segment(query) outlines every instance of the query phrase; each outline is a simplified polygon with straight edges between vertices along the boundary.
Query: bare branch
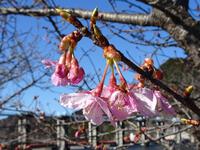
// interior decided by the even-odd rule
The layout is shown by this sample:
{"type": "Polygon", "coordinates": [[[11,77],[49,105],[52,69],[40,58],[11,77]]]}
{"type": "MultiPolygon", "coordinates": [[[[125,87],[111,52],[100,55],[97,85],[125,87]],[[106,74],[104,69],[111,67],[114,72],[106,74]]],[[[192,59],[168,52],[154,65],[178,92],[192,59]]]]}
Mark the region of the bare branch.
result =
{"type": "Polygon", "coordinates": [[[46,76],[46,73],[45,73],[36,79],[32,80],[32,82],[31,82],[24,87],[19,90],[20,91],[14,92],[15,93],[11,95],[7,98],[1,101],[0,100],[0,105],[4,105],[5,104],[11,99],[17,95],[21,94],[21,93],[34,85],[39,81],[45,76],[46,76]]]}
{"type": "MultiPolygon", "coordinates": [[[[128,24],[137,24],[147,26],[151,25],[155,25],[154,19],[152,22],[152,15],[150,14],[147,15],[143,14],[129,14],[117,13],[119,14],[113,13],[109,13],[101,12],[103,13],[99,13],[99,19],[103,21],[115,22],[119,23],[128,24]]],[[[57,16],[60,14],[56,13],[55,9],[36,9],[18,8],[20,9],[12,8],[0,8],[0,15],[13,15],[11,14],[19,15],[32,16],[36,17],[53,16],[57,16]]],[[[77,17],[81,18],[88,19],[91,17],[92,11],[77,9],[72,9],[64,8],[63,10],[67,11],[71,13],[77,17]]]]}

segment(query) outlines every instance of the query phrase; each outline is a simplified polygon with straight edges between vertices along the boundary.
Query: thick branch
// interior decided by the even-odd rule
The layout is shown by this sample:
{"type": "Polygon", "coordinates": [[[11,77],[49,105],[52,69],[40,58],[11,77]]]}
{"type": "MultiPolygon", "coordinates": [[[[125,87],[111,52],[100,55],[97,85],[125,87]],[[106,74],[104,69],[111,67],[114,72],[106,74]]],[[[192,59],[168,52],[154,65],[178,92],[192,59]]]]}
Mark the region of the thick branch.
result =
{"type": "Polygon", "coordinates": [[[187,52],[188,56],[188,60],[192,62],[192,63],[196,68],[200,68],[200,58],[199,60],[200,54],[200,43],[199,45],[200,36],[199,38],[200,32],[200,23],[196,20],[194,20],[188,11],[188,5],[189,1],[187,0],[181,0],[177,1],[171,0],[139,0],[141,1],[152,6],[154,8],[154,12],[155,16],[151,18],[153,18],[159,20],[157,26],[159,26],[166,30],[177,42],[179,45],[181,47],[187,52]]]}
{"type": "MultiPolygon", "coordinates": [[[[143,14],[129,14],[117,13],[119,14],[113,13],[108,13],[102,12],[104,13],[99,13],[99,19],[103,21],[115,22],[119,23],[128,24],[135,24],[139,25],[148,26],[155,25],[154,21],[151,14],[147,15],[143,14]]],[[[0,15],[13,15],[11,14],[20,15],[31,16],[40,17],[53,16],[57,16],[60,14],[56,13],[55,9],[37,9],[19,8],[20,9],[12,8],[0,8],[0,15]]],[[[65,8],[64,10],[70,12],[77,17],[81,18],[88,19],[91,17],[92,11],[77,9],[69,9],[65,8]]]]}

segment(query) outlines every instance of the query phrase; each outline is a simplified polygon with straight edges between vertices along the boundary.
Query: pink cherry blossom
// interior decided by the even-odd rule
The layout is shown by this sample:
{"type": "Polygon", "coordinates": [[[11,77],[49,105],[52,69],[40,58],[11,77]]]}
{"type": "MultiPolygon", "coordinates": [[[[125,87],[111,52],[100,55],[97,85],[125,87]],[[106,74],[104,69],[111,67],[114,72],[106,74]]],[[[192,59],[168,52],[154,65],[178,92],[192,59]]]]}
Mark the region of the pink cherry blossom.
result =
{"type": "Polygon", "coordinates": [[[104,120],[103,121],[104,114],[106,114],[108,118],[114,126],[114,121],[111,113],[109,109],[109,107],[107,103],[107,99],[102,97],[101,96],[103,90],[103,86],[105,78],[105,77],[109,64],[107,64],[105,68],[103,76],[101,81],[98,86],[94,89],[90,91],[86,91],[81,93],[77,93],[61,95],[60,100],[60,104],[65,107],[74,109],[75,111],[78,110],[82,109],[83,113],[83,114],[87,120],[96,125],[98,125],[102,124],[104,120]]]}
{"type": "Polygon", "coordinates": [[[157,99],[152,90],[147,88],[141,88],[137,89],[133,89],[131,92],[132,96],[136,102],[138,113],[139,111],[142,115],[147,116],[151,116],[156,115],[157,112],[156,111],[157,99]]]}
{"type": "Polygon", "coordinates": [[[84,68],[79,67],[78,60],[77,62],[76,58],[73,57],[71,61],[71,64],[68,76],[68,78],[71,84],[78,84],[83,78],[85,73],[83,69],[84,68]]]}
{"type": "Polygon", "coordinates": [[[105,100],[103,98],[91,95],[93,94],[91,93],[71,93],[73,94],[69,94],[61,95],[60,100],[60,104],[65,107],[74,109],[75,111],[83,109],[83,114],[87,120],[96,125],[99,125],[103,123],[103,118],[105,113],[111,121],[112,119],[112,115],[105,100]]]}
{"type": "Polygon", "coordinates": [[[83,113],[86,119],[90,121],[92,123],[98,125],[102,124],[104,120],[103,117],[104,119],[104,114],[106,114],[108,118],[111,122],[113,124],[114,124],[112,115],[108,106],[107,102],[103,99],[99,97],[94,96],[94,98],[93,103],[84,109],[83,108],[83,113]]]}
{"type": "Polygon", "coordinates": [[[66,76],[67,76],[67,70],[65,65],[61,64],[57,64],[56,67],[55,72],[52,74],[51,79],[52,83],[56,86],[64,86],[68,84],[68,80],[66,76]]]}
{"type": "Polygon", "coordinates": [[[60,58],[58,63],[56,64],[54,73],[52,74],[51,79],[52,83],[56,86],[64,86],[68,84],[67,73],[68,75],[68,70],[65,64],[66,58],[66,54],[64,54],[66,53],[62,54],[60,58]]]}
{"type": "Polygon", "coordinates": [[[109,106],[112,113],[112,114],[115,118],[116,119],[120,121],[127,119],[127,117],[131,115],[133,112],[137,112],[137,108],[135,100],[133,98],[128,92],[126,93],[122,91],[118,90],[113,93],[112,94],[110,98],[109,99],[109,106]]]}
{"type": "Polygon", "coordinates": [[[51,77],[51,79],[52,83],[56,86],[63,86],[71,84],[78,84],[83,78],[85,73],[84,72],[83,68],[79,67],[78,61],[73,57],[73,59],[70,52],[65,53],[60,57],[59,62],[48,60],[43,60],[42,63],[47,67],[45,68],[49,68],[51,67],[55,68],[55,70],[51,77]]]}
{"type": "Polygon", "coordinates": [[[63,62],[64,61],[63,58],[64,60],[63,54],[60,58],[59,62],[48,60],[43,60],[42,62],[47,68],[54,67],[55,69],[54,73],[52,74],[51,79],[52,83],[56,86],[64,86],[68,84],[68,79],[66,77],[68,72],[66,67],[63,62]]]}
{"type": "Polygon", "coordinates": [[[169,114],[175,115],[175,112],[171,105],[169,104],[164,96],[162,96],[161,92],[157,90],[153,90],[146,88],[140,88],[138,89],[133,89],[132,92],[132,96],[135,97],[138,111],[143,115],[147,116],[151,116],[158,115],[159,113],[158,109],[160,109],[169,114]]]}
{"type": "Polygon", "coordinates": [[[116,79],[113,73],[112,73],[109,80],[109,85],[108,86],[104,86],[102,90],[101,96],[105,98],[109,99],[109,98],[112,94],[113,93],[117,90],[119,89],[116,83],[116,79]]]}
{"type": "Polygon", "coordinates": [[[115,120],[119,120],[121,121],[125,119],[129,116],[134,112],[136,112],[136,107],[134,103],[134,101],[131,96],[130,96],[128,92],[126,94],[125,91],[120,90],[120,89],[116,82],[116,77],[115,79],[114,73],[112,73],[110,78],[108,87],[106,87],[104,86],[102,94],[102,96],[108,99],[108,101],[107,101],[109,105],[110,110],[112,114],[115,119],[115,120]]]}

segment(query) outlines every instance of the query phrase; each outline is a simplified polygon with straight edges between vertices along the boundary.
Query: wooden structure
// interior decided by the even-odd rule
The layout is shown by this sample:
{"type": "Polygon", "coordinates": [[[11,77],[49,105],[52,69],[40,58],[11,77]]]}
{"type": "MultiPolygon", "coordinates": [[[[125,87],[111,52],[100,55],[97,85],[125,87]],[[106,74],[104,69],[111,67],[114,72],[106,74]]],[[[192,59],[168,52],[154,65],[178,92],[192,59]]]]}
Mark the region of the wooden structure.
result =
{"type": "MultiPolygon", "coordinates": [[[[162,142],[162,141],[166,140],[164,136],[167,133],[173,132],[176,133],[173,139],[176,143],[180,143],[182,140],[184,135],[179,132],[185,125],[181,124],[180,120],[176,119],[170,120],[173,125],[166,129],[166,126],[169,125],[169,119],[157,117],[152,119],[147,118],[140,116],[134,117],[127,120],[136,126],[128,125],[126,121],[122,122],[121,121],[117,122],[116,127],[108,128],[109,122],[108,124],[104,123],[103,125],[99,126],[94,125],[84,119],[79,121],[78,120],[74,121],[73,118],[66,120],[66,117],[55,117],[53,122],[51,126],[55,129],[55,144],[58,150],[65,150],[70,149],[71,146],[75,146],[76,144],[67,140],[71,138],[73,142],[74,141],[79,142],[87,147],[95,148],[100,144],[107,145],[111,145],[117,147],[122,147],[126,144],[133,144],[134,141],[127,138],[131,132],[132,140],[136,134],[140,133],[140,138],[138,142],[141,145],[146,145],[150,141],[145,134],[150,134],[153,138],[158,139],[162,142]],[[80,137],[75,138],[74,134],[77,130],[79,126],[84,124],[85,128],[85,133],[81,134],[80,137]],[[108,138],[110,134],[112,134],[115,136],[110,136],[112,138],[108,138]],[[109,130],[102,130],[102,128],[105,129],[107,128],[109,130]],[[149,132],[155,132],[152,134],[149,132]]],[[[29,142],[29,128],[30,120],[29,116],[18,116],[17,127],[18,135],[17,142],[19,148],[26,149],[27,145],[29,142]]],[[[191,142],[195,142],[194,138],[190,138],[191,142]]],[[[31,143],[33,148],[35,145],[31,143]]],[[[36,144],[38,147],[37,143],[36,144]]],[[[29,146],[30,148],[30,143],[29,146]]]]}

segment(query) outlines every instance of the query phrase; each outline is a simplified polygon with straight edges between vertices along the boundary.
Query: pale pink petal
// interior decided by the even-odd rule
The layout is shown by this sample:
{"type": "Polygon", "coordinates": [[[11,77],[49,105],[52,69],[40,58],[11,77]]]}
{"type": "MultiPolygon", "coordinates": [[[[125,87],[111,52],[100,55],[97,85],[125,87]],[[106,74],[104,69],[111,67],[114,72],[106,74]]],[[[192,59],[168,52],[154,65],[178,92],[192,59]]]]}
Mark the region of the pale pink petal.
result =
{"type": "Polygon", "coordinates": [[[70,68],[68,75],[68,79],[72,82],[75,80],[76,80],[76,79],[78,75],[78,68],[70,68]]]}
{"type": "Polygon", "coordinates": [[[60,98],[60,102],[62,106],[73,109],[78,110],[82,109],[83,111],[83,113],[86,119],[90,121],[94,124],[99,125],[103,123],[104,119],[103,120],[104,115],[107,115],[112,124],[114,125],[114,123],[112,115],[107,104],[106,99],[105,100],[102,98],[94,95],[95,90],[89,91],[87,91],[80,93],[66,94],[61,96],[60,98]]]}
{"type": "Polygon", "coordinates": [[[67,78],[67,73],[68,71],[65,65],[63,64],[57,64],[55,70],[55,72],[53,73],[57,74],[58,77],[63,78],[67,78]]]}
{"type": "Polygon", "coordinates": [[[101,97],[107,98],[108,99],[111,95],[113,93],[112,89],[108,86],[103,86],[103,91],[102,89],[101,97]]]}
{"type": "Polygon", "coordinates": [[[68,77],[72,85],[73,84],[77,84],[82,81],[85,74],[84,70],[82,69],[84,68],[78,68],[78,70],[77,71],[73,70],[70,70],[69,75],[68,77]]]}
{"type": "Polygon", "coordinates": [[[111,111],[113,115],[116,119],[121,121],[125,119],[129,116],[128,110],[125,107],[124,100],[121,94],[120,95],[120,91],[115,91],[117,92],[114,92],[111,96],[109,100],[110,106],[111,111]]]}
{"type": "Polygon", "coordinates": [[[109,100],[105,99],[105,100],[101,98],[98,98],[96,101],[99,105],[103,111],[107,116],[112,125],[114,125],[115,127],[114,119],[111,112],[107,102],[105,102],[109,100]]]}
{"type": "Polygon", "coordinates": [[[121,91],[115,91],[111,96],[109,100],[110,108],[111,111],[113,115],[116,119],[121,121],[125,119],[127,119],[127,117],[131,115],[133,112],[137,112],[136,104],[135,104],[134,100],[128,93],[124,93],[121,91]]]}
{"type": "Polygon", "coordinates": [[[68,85],[67,72],[66,66],[62,64],[57,64],[56,67],[55,71],[52,75],[51,79],[53,84],[56,86],[63,86],[68,85]]]}
{"type": "Polygon", "coordinates": [[[91,105],[87,106],[87,108],[83,109],[83,113],[86,119],[90,121],[92,123],[96,125],[99,125],[103,123],[104,119],[103,119],[105,114],[106,114],[108,118],[111,122],[112,125],[115,126],[115,121],[114,123],[113,117],[110,111],[106,102],[102,99],[98,97],[95,97],[95,98],[91,105]]]}
{"type": "Polygon", "coordinates": [[[71,61],[71,65],[68,75],[68,79],[70,80],[70,84],[78,84],[83,78],[85,73],[83,69],[84,68],[79,67],[79,65],[77,59],[74,57],[72,57],[71,61]]]}
{"type": "Polygon", "coordinates": [[[84,109],[83,110],[83,114],[87,120],[88,120],[92,123],[96,125],[99,125],[103,123],[103,114],[104,114],[101,108],[98,103],[95,102],[97,101],[93,101],[92,104],[91,104],[84,109]]]}
{"type": "Polygon", "coordinates": [[[92,95],[84,93],[71,93],[69,94],[65,94],[60,96],[60,104],[65,107],[75,109],[73,110],[78,110],[83,109],[87,107],[93,102],[94,102],[94,99],[92,95]]]}
{"type": "Polygon", "coordinates": [[[90,94],[82,93],[74,93],[72,94],[66,94],[61,96],[60,100],[60,104],[65,107],[74,109],[75,111],[78,110],[83,109],[83,114],[87,120],[91,121],[94,124],[99,125],[103,122],[102,115],[103,117],[103,112],[98,104],[99,103],[96,103],[95,97],[90,94]]]}
{"type": "Polygon", "coordinates": [[[172,106],[168,103],[167,99],[163,96],[162,95],[160,91],[156,90],[155,92],[154,90],[154,93],[157,99],[159,107],[158,105],[158,107],[162,108],[160,109],[167,113],[173,115],[177,114],[175,112],[175,111],[172,106]]]}
{"type": "Polygon", "coordinates": [[[51,61],[53,60],[44,59],[46,60],[42,60],[42,63],[47,67],[45,68],[55,67],[57,63],[56,61],[51,61]]]}
{"type": "Polygon", "coordinates": [[[59,74],[53,73],[51,77],[51,79],[52,83],[56,86],[63,86],[68,85],[68,79],[66,78],[61,78],[57,75],[59,74]]]}
{"type": "Polygon", "coordinates": [[[116,79],[114,75],[115,74],[111,74],[109,81],[109,85],[108,86],[104,86],[102,92],[101,96],[105,98],[109,99],[112,94],[113,93],[118,90],[118,85],[117,87],[116,79]]]}
{"type": "Polygon", "coordinates": [[[147,116],[151,116],[156,115],[156,110],[157,100],[153,93],[153,91],[147,88],[139,88],[141,89],[136,89],[132,90],[132,96],[135,98],[138,111],[143,115],[147,116]]]}

